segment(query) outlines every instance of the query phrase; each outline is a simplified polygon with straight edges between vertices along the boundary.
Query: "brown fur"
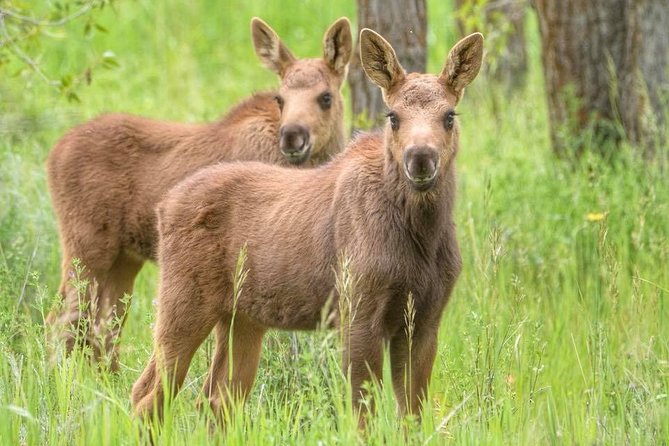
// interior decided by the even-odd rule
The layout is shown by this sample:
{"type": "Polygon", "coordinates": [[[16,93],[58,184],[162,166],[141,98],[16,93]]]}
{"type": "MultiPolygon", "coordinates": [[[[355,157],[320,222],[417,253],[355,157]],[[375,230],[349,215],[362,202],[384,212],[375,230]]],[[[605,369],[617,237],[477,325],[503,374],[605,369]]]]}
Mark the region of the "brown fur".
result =
{"type": "Polygon", "coordinates": [[[386,102],[401,124],[394,131],[389,124],[383,133],[361,136],[331,162],[316,169],[297,171],[255,163],[236,163],[211,167],[187,179],[171,190],[159,206],[161,276],[154,351],[150,362],[132,389],[133,409],[141,416],[152,416],[154,408],[162,408],[163,399],[161,377],[167,376],[175,393],[182,384],[194,352],[215,326],[217,346],[204,391],[216,411],[230,398],[242,398],[250,391],[257,368],[263,335],[267,329],[313,329],[322,319],[322,312],[333,293],[339,255],[346,254],[357,281],[353,306],[357,308],[344,335],[344,369],[350,369],[354,401],[357,405],[364,381],[381,379],[383,346],[389,344],[394,389],[402,412],[417,413],[424,398],[437,348],[437,334],[441,314],[462,267],[452,217],[456,181],[454,161],[458,148],[458,123],[446,127],[444,117],[455,108],[465,86],[476,76],[482,53],[482,37],[479,33],[464,39],[452,49],[442,75],[405,74],[389,44],[370,29],[361,31],[361,59],[368,76],[383,88],[386,102]],[[248,276],[235,308],[232,298],[232,282],[238,254],[246,244],[248,276]],[[415,299],[415,330],[410,358],[404,318],[409,292],[415,299]],[[231,335],[234,368],[229,376],[228,352],[231,335]]]}
{"type": "Polygon", "coordinates": [[[305,165],[321,164],[340,150],[344,143],[342,97],[340,93],[351,52],[351,34],[349,21],[343,17],[329,28],[324,37],[324,58],[296,60],[270,27],[259,19],[252,20],[252,32],[257,54],[266,65],[282,63],[279,73],[282,82],[278,92],[256,94],[235,107],[219,121],[205,124],[187,124],[159,121],[123,114],[104,115],[73,129],[56,144],[48,158],[48,183],[59,224],[63,258],[60,291],[65,305],[60,313],[52,312],[47,319],[54,331],[65,338],[68,350],[73,348],[83,317],[91,316],[95,328],[87,334],[97,356],[110,351],[115,368],[116,353],[111,344],[121,327],[111,328],[111,316],[124,317],[124,307],[118,303],[125,293],[132,293],[134,279],[146,259],[155,259],[158,235],[156,227],[155,207],[167,190],[198,169],[223,161],[252,160],[285,165],[301,162],[305,165]],[[288,162],[280,150],[280,136],[284,127],[298,124],[309,133],[309,145],[302,158],[288,162]],[[81,297],[72,282],[75,273],[71,262],[79,258],[85,268],[82,279],[93,285],[81,297]],[[324,109],[318,101],[324,91],[332,97],[329,109],[324,109]],[[277,104],[277,94],[284,98],[283,111],[277,104]],[[283,48],[279,54],[273,54],[273,48],[283,48]]]}

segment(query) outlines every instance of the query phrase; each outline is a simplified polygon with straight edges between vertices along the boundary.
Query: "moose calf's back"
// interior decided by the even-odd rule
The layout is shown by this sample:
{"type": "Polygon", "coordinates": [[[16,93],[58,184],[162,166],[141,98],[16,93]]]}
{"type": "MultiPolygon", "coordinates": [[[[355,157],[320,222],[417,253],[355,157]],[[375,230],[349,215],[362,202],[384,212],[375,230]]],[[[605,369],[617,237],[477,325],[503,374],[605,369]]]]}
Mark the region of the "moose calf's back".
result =
{"type": "Polygon", "coordinates": [[[84,258],[94,269],[97,265],[93,257],[97,247],[101,252],[99,256],[112,258],[122,249],[142,259],[154,259],[157,236],[155,225],[155,206],[166,191],[189,174],[216,162],[236,160],[256,160],[273,163],[283,163],[283,157],[277,149],[279,112],[272,94],[257,94],[239,106],[220,122],[208,124],[189,124],[161,121],[123,114],[103,115],[73,129],[59,141],[51,152],[47,161],[49,186],[56,211],[61,217],[60,233],[84,258]],[[243,107],[253,108],[256,113],[253,120],[242,120],[234,115],[243,107]]]}

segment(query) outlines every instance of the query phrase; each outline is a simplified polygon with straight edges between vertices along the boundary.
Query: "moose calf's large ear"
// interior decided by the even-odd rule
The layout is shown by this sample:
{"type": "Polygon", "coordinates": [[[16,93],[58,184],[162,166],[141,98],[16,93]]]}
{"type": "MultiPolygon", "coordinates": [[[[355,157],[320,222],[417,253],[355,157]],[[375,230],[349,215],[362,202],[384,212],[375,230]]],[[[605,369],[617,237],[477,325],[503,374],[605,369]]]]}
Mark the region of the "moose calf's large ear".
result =
{"type": "Polygon", "coordinates": [[[271,27],[259,18],[254,17],[251,22],[251,29],[253,44],[257,55],[265,66],[280,76],[284,74],[286,68],[296,60],[292,53],[281,41],[278,36],[271,27]]]}
{"type": "Polygon", "coordinates": [[[385,39],[375,32],[367,28],[361,30],[360,39],[360,55],[362,67],[370,80],[387,92],[405,78],[405,72],[399,61],[392,47],[385,39]]]}
{"type": "Polygon", "coordinates": [[[336,73],[341,76],[345,76],[352,52],[352,39],[350,22],[345,16],[336,21],[329,27],[324,36],[323,43],[323,58],[333,70],[336,73]]]}
{"type": "Polygon", "coordinates": [[[460,40],[450,51],[439,79],[450,89],[455,93],[459,100],[462,96],[464,89],[477,75],[481,67],[483,52],[483,43],[484,39],[482,33],[474,33],[460,40]]]}

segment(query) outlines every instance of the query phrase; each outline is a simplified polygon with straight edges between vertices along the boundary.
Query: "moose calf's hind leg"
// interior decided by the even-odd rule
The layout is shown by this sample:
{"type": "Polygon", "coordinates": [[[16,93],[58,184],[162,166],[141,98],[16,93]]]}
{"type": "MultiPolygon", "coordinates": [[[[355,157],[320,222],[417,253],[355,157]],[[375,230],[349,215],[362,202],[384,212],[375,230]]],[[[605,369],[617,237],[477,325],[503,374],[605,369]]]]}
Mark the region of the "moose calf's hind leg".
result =
{"type": "Polygon", "coordinates": [[[156,324],[154,350],[151,360],[133,387],[132,395],[134,410],[136,414],[143,418],[150,419],[154,417],[154,409],[158,410],[158,418],[162,417],[162,411],[164,400],[163,387],[163,379],[167,379],[167,387],[172,395],[176,395],[184,380],[191,361],[197,349],[205,339],[214,326],[220,316],[208,310],[205,305],[199,306],[192,306],[189,297],[194,293],[185,293],[175,297],[163,296],[159,299],[158,318],[156,324]]]}
{"type": "Polygon", "coordinates": [[[137,408],[138,405],[143,398],[149,394],[154,387],[156,382],[156,376],[158,372],[156,362],[155,353],[151,355],[149,362],[143,372],[133,386],[131,393],[131,399],[133,407],[137,408]]]}
{"type": "Polygon", "coordinates": [[[66,256],[62,264],[62,275],[58,293],[62,300],[60,308],[50,311],[45,321],[48,328],[49,342],[53,348],[57,339],[62,339],[65,344],[66,353],[70,353],[78,343],[87,343],[93,321],[90,315],[93,295],[98,293],[98,285],[100,278],[105,277],[105,271],[101,270],[91,273],[88,267],[82,263],[82,271],[75,271],[72,257],[66,256]]]}
{"type": "Polygon", "coordinates": [[[93,347],[96,360],[108,359],[111,370],[118,371],[118,347],[115,342],[120,334],[125,318],[128,303],[121,302],[125,294],[132,295],[134,282],[142,266],[143,262],[121,253],[115,261],[110,270],[105,281],[98,291],[99,298],[94,329],[90,342],[93,347]]]}
{"type": "Polygon", "coordinates": [[[252,389],[261,355],[262,341],[265,330],[238,314],[233,322],[228,315],[216,325],[216,348],[209,373],[205,381],[203,391],[209,400],[212,409],[220,420],[222,416],[222,408],[230,402],[243,401],[252,389]]]}

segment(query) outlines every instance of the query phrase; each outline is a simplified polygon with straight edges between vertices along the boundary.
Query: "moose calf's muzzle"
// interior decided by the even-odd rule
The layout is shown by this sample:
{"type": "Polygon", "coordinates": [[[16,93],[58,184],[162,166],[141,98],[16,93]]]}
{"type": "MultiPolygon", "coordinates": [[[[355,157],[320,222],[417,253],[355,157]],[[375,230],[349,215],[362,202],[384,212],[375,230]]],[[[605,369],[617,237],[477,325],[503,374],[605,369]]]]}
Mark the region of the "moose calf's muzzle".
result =
{"type": "Polygon", "coordinates": [[[288,124],[280,128],[280,149],[282,153],[291,164],[300,164],[304,162],[308,159],[311,147],[310,140],[310,134],[307,128],[301,125],[295,124],[288,124]]]}
{"type": "Polygon", "coordinates": [[[421,191],[425,191],[431,188],[434,184],[438,173],[439,161],[439,155],[436,149],[428,146],[421,146],[417,147],[411,147],[405,150],[404,155],[404,170],[408,179],[416,190],[421,191]]]}

